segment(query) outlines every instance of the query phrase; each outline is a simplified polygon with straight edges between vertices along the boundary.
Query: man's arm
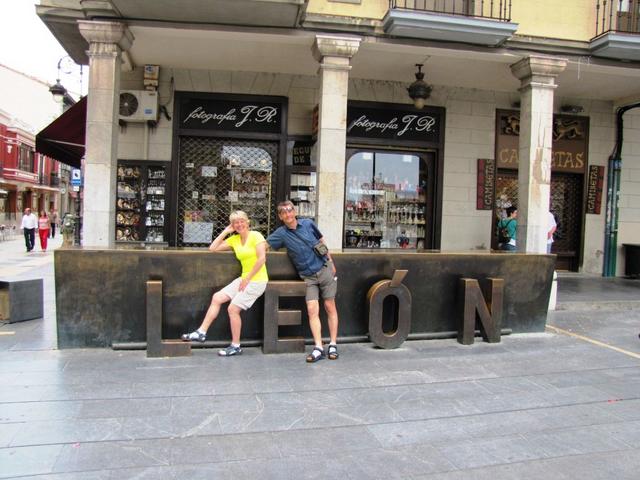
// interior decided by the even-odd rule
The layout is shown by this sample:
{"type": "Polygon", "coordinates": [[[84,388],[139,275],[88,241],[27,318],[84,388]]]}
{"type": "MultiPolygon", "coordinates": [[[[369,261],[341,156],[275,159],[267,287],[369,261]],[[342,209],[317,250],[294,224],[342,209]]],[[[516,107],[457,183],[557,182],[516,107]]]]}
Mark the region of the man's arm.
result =
{"type": "MultiPolygon", "coordinates": [[[[332,268],[333,274],[335,276],[337,271],[336,268],[335,264],[333,260],[330,252],[327,246],[327,256],[332,268]]],[[[322,237],[318,240],[321,242],[326,245],[326,242],[324,241],[324,237],[322,237]]]]}
{"type": "Polygon", "coordinates": [[[266,248],[269,250],[277,250],[282,247],[282,240],[279,234],[279,229],[277,229],[271,233],[266,239],[266,248]]]}

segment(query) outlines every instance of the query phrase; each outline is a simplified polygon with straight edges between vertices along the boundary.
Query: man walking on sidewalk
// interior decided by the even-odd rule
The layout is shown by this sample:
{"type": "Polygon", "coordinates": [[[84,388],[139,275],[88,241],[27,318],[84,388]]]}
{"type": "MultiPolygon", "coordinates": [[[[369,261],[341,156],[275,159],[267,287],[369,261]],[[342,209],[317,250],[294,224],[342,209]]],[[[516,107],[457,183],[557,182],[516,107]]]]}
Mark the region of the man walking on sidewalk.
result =
{"type": "Polygon", "coordinates": [[[55,238],[56,228],[58,220],[58,216],[56,210],[52,208],[48,216],[49,217],[50,225],[49,235],[51,239],[55,238]]]}
{"type": "Polygon", "coordinates": [[[35,245],[35,232],[37,225],[37,219],[36,215],[32,213],[30,208],[27,207],[24,212],[22,219],[21,227],[24,235],[26,248],[27,252],[32,251],[35,245]]]}

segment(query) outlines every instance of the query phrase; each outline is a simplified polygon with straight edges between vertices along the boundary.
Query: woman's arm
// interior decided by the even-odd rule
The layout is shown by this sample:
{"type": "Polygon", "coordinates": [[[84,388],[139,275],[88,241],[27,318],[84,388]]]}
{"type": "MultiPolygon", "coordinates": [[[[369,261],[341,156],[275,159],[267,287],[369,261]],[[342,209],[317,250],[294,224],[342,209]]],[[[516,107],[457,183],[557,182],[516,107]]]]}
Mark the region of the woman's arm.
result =
{"type": "Polygon", "coordinates": [[[245,288],[251,280],[258,272],[266,262],[266,250],[267,246],[266,241],[256,244],[256,251],[257,259],[253,267],[246,277],[242,279],[239,287],[239,291],[244,291],[245,288]]]}
{"type": "Polygon", "coordinates": [[[208,248],[211,252],[226,251],[231,250],[231,247],[225,242],[225,238],[231,233],[235,231],[232,226],[228,225],[213,241],[208,248]]]}

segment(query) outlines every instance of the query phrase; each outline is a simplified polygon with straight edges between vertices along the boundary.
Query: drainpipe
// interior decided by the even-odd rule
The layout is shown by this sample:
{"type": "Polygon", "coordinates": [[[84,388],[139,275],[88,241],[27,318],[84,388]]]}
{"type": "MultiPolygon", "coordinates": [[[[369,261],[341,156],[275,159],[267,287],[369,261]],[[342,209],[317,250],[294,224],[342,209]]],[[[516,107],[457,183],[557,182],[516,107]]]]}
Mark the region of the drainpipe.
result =
{"type": "Polygon", "coordinates": [[[620,184],[621,164],[622,164],[621,153],[623,142],[623,116],[626,111],[635,108],[640,107],[640,103],[633,104],[618,108],[616,114],[616,143],[613,152],[609,158],[608,163],[607,186],[607,197],[604,250],[603,277],[614,277],[616,272],[617,252],[618,214],[618,208],[620,184]]]}

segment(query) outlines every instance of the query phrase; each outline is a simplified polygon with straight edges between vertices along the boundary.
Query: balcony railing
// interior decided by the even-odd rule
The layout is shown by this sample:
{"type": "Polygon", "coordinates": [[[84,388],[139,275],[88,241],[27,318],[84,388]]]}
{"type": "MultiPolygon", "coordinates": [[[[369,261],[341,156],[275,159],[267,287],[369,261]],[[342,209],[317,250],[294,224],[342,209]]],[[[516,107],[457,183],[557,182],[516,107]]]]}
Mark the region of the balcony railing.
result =
{"type": "Polygon", "coordinates": [[[596,36],[610,32],[640,34],[640,0],[596,0],[596,36]]]}
{"type": "Polygon", "coordinates": [[[53,187],[56,187],[60,185],[60,180],[59,176],[55,174],[51,174],[50,177],[50,181],[49,185],[53,187]]]}
{"type": "MultiPolygon", "coordinates": [[[[512,0],[389,0],[390,9],[403,9],[433,13],[492,19],[507,22],[511,21],[511,6],[512,0]]],[[[636,2],[639,0],[632,0],[636,2]]]]}

